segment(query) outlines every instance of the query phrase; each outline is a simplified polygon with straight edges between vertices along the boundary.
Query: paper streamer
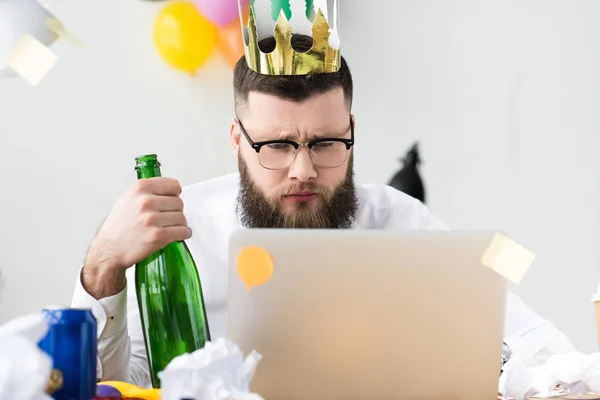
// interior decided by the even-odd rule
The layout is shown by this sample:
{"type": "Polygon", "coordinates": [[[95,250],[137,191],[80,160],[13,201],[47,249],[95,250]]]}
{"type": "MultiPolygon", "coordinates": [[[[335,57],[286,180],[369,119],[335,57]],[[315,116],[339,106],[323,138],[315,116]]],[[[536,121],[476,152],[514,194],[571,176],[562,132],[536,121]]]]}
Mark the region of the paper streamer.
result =
{"type": "Polygon", "coordinates": [[[45,23],[46,27],[53,32],[58,36],[67,40],[76,46],[81,47],[86,47],[86,44],[84,43],[65,29],[64,25],[56,18],[46,19],[45,23]]]}

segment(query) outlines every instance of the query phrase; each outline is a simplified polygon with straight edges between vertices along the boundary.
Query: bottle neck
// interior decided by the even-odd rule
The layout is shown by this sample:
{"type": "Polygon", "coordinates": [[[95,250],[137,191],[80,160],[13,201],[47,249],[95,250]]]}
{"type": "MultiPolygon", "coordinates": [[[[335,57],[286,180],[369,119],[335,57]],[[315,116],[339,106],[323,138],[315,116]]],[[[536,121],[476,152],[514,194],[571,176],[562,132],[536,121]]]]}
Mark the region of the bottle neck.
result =
{"type": "Polygon", "coordinates": [[[136,158],[136,169],[138,180],[152,178],[161,176],[160,163],[157,158],[156,154],[152,154],[136,158]]]}
{"type": "Polygon", "coordinates": [[[144,166],[146,167],[137,168],[137,174],[138,180],[141,179],[146,179],[156,177],[160,177],[161,175],[160,167],[158,165],[154,165],[152,166],[144,166]]]}

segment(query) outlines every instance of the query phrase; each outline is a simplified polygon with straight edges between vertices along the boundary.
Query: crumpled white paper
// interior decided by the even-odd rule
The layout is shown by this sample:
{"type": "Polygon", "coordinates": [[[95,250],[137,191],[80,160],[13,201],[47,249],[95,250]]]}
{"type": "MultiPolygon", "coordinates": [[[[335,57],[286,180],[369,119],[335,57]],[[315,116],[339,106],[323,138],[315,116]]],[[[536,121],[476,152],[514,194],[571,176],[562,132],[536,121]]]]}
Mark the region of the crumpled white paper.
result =
{"type": "Polygon", "coordinates": [[[52,359],[36,345],[44,337],[48,330],[48,325],[42,314],[34,314],[20,317],[0,326],[0,400],[52,400],[45,391],[52,368],[52,359]]]}
{"type": "Polygon", "coordinates": [[[220,338],[212,342],[207,342],[205,347],[192,353],[184,354],[173,359],[162,372],[158,374],[161,381],[161,400],[177,400],[189,398],[207,400],[263,400],[261,396],[250,392],[250,383],[254,375],[256,368],[262,357],[259,353],[253,351],[244,359],[242,352],[234,343],[224,338],[220,338]]]}
{"type": "Polygon", "coordinates": [[[547,361],[539,365],[530,365],[523,357],[515,356],[504,365],[502,374],[499,383],[499,392],[503,397],[518,400],[524,400],[534,397],[549,397],[555,394],[555,388],[560,385],[567,393],[580,395],[589,394],[600,394],[600,352],[587,355],[577,352],[566,354],[559,354],[551,356],[547,361]]]}

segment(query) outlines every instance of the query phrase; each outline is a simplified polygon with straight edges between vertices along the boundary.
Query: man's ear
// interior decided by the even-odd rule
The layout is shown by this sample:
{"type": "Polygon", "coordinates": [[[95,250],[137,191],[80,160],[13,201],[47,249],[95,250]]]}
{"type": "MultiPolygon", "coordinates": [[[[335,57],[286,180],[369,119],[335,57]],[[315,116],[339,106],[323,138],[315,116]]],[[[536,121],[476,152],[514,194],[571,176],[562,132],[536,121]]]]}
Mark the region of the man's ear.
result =
{"type": "Polygon", "coordinates": [[[230,130],[230,139],[233,151],[237,156],[237,153],[238,155],[240,142],[241,134],[239,123],[236,118],[233,118],[231,123],[230,130]]]}

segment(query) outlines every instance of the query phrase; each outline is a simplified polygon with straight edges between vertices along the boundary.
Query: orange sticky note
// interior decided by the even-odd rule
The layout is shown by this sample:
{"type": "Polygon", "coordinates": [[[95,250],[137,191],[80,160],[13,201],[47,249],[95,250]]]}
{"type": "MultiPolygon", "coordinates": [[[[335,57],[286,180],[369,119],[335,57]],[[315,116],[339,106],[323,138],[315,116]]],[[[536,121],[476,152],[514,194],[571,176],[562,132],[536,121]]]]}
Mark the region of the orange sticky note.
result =
{"type": "Polygon", "coordinates": [[[274,272],[274,262],[272,257],[267,251],[260,247],[250,246],[242,249],[238,255],[237,266],[238,275],[245,284],[248,291],[249,291],[255,286],[259,286],[267,282],[272,276],[274,272]]]}

